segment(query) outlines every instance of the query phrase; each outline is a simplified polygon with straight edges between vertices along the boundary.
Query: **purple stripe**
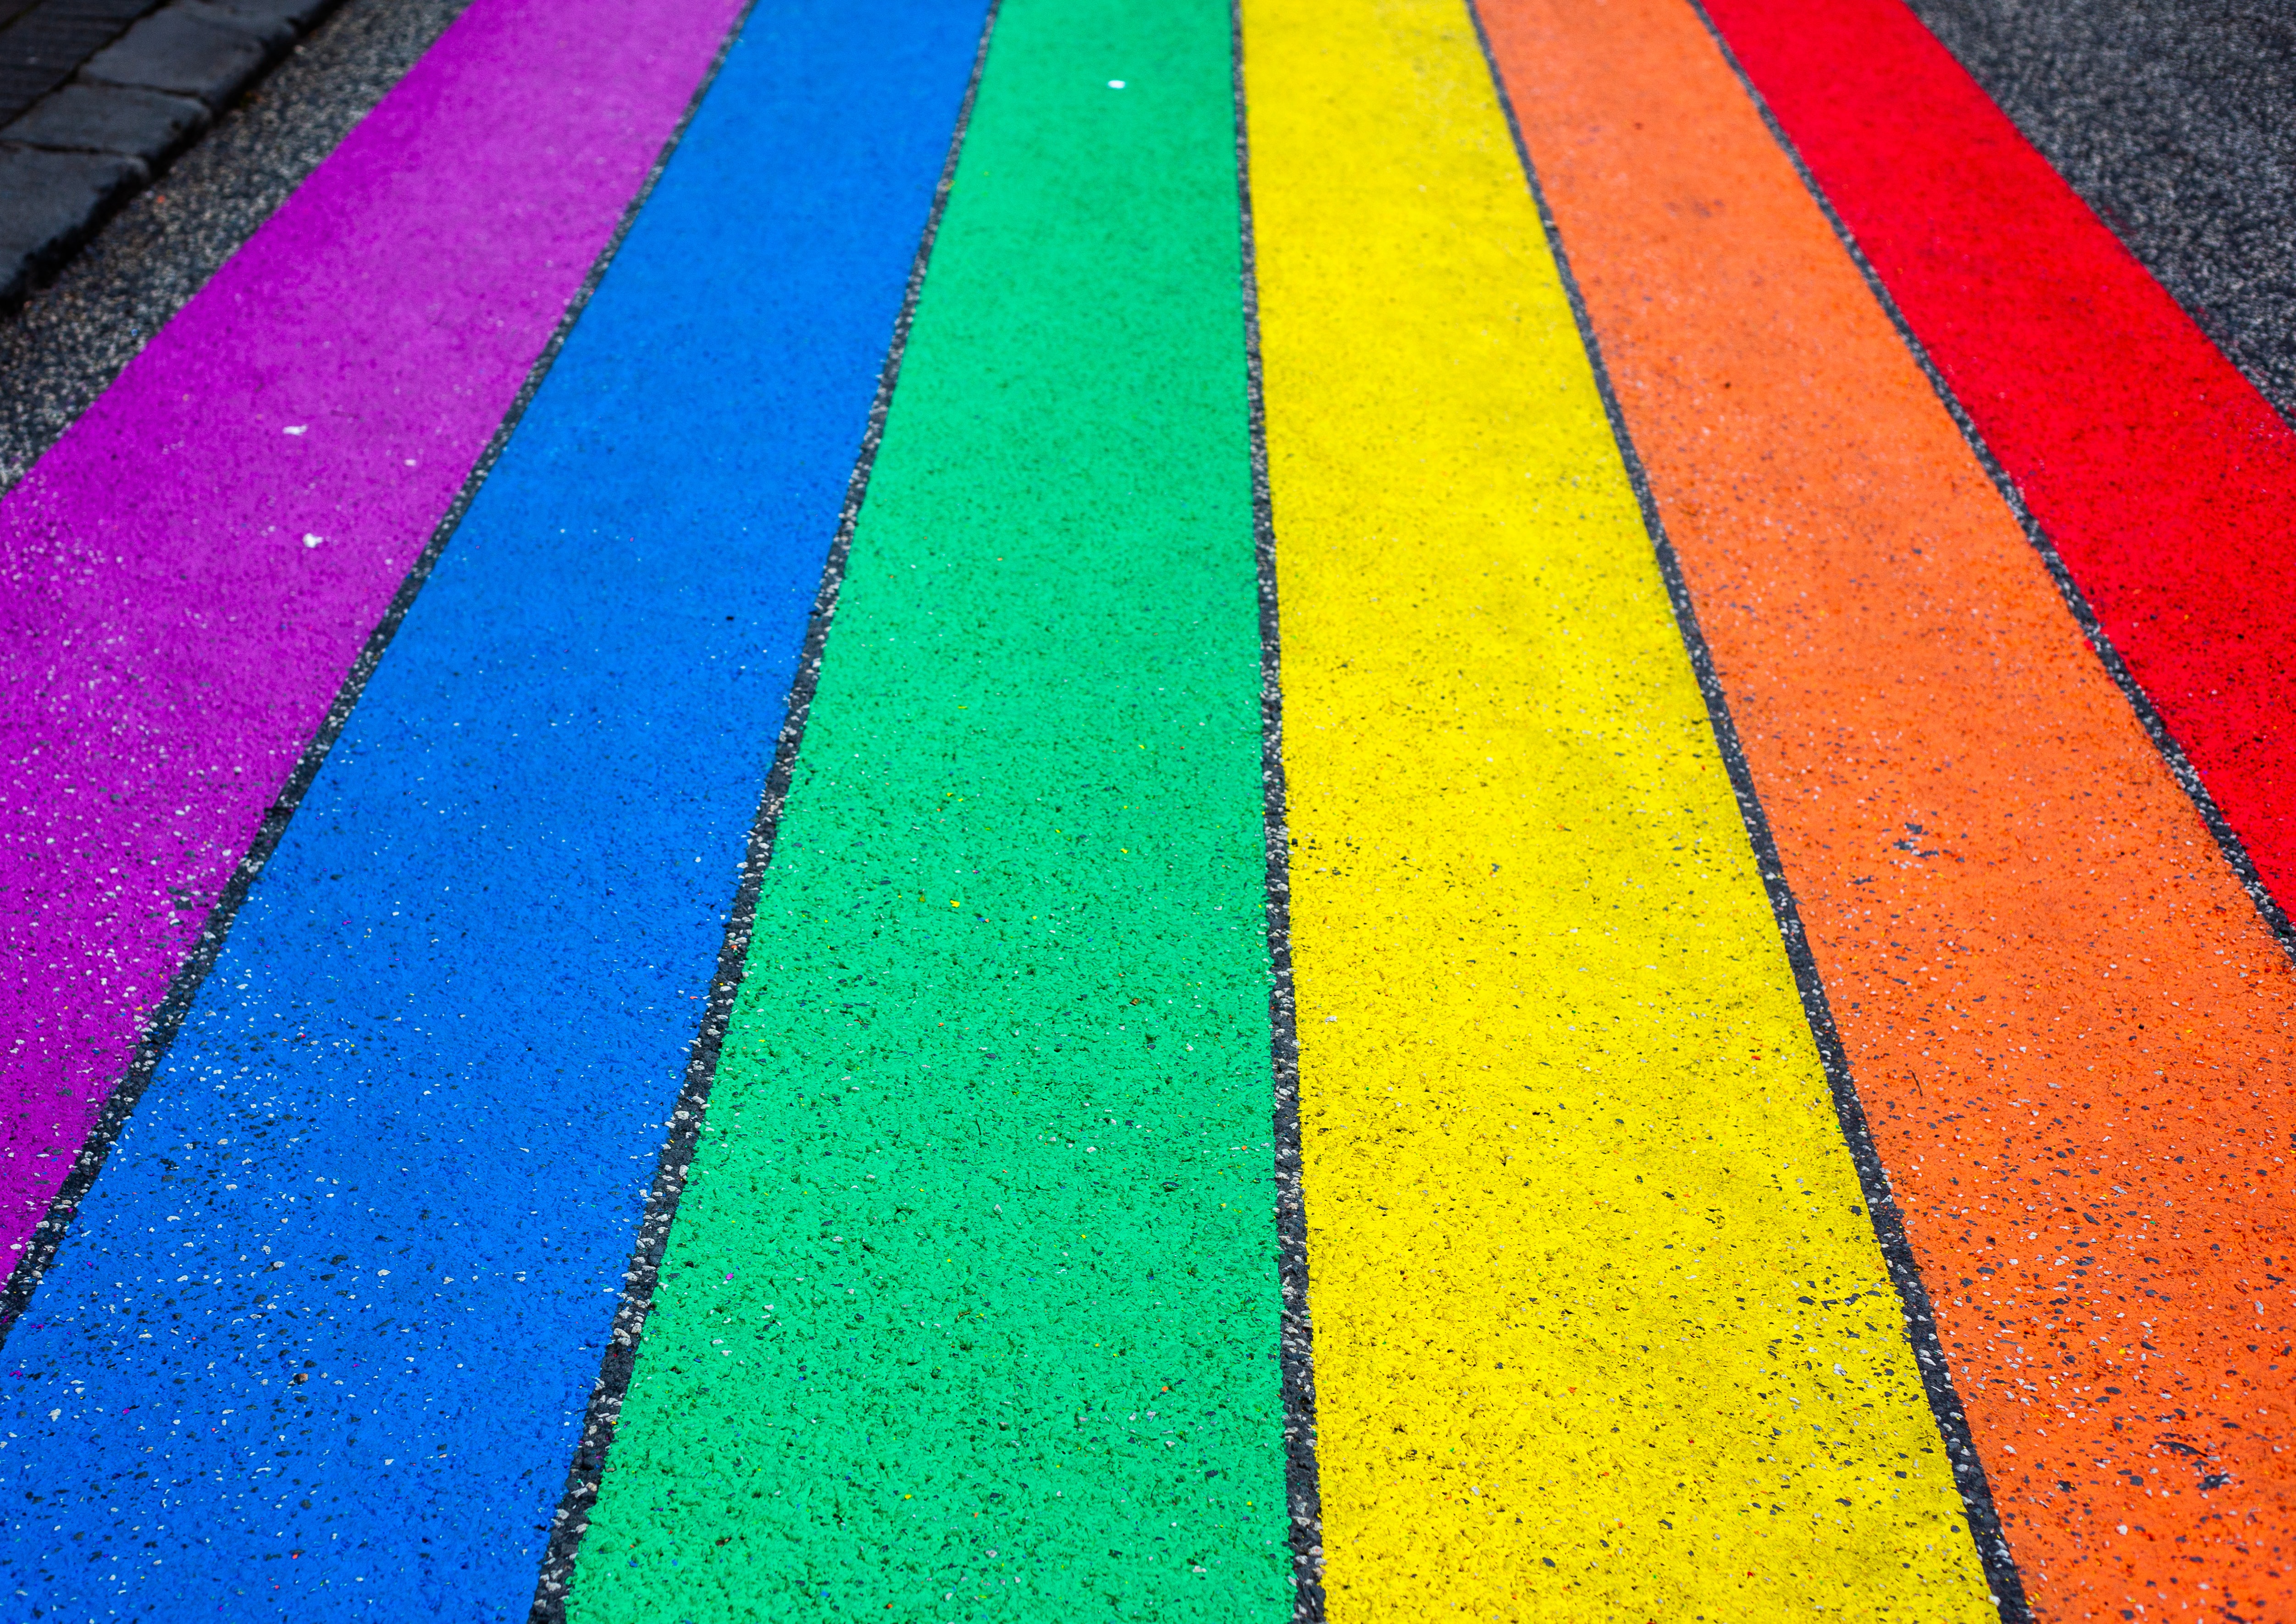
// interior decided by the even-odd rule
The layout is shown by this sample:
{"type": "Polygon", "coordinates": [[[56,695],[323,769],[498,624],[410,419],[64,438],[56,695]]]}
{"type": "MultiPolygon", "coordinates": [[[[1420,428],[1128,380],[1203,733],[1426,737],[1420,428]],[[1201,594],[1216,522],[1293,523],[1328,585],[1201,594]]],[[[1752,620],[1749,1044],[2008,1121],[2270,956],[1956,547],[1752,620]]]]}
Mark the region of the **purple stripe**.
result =
{"type": "Polygon", "coordinates": [[[693,93],[737,11],[738,0],[479,0],[0,504],[0,995],[8,1016],[0,1048],[0,1243],[21,1250],[202,923],[390,599],[479,456],[693,93]]]}

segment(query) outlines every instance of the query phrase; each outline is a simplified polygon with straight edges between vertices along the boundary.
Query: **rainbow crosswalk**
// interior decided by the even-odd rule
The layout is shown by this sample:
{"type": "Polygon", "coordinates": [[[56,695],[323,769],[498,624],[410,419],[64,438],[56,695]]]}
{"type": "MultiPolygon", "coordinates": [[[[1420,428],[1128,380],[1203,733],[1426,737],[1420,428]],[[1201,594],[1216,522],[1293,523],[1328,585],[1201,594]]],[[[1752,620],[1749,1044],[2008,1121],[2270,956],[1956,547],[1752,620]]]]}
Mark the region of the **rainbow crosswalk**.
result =
{"type": "Polygon", "coordinates": [[[2,1560],[22,1617],[1089,1620],[2273,1618],[2296,1605],[2283,1365],[2295,1334],[2282,1159],[2294,1147],[2295,614],[2275,588],[2296,498],[2296,434],[1897,0],[480,0],[1,503],[10,1038],[2,1560]]]}

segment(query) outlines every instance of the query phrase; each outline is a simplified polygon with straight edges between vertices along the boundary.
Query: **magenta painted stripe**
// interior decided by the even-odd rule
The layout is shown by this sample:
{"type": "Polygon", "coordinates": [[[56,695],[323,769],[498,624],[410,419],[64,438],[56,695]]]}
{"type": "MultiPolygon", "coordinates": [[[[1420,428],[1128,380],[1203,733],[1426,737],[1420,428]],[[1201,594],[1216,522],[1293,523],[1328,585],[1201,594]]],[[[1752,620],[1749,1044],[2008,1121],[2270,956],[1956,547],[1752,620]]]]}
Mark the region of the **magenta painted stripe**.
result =
{"type": "Polygon", "coordinates": [[[127,1062],[139,1034],[372,629],[478,458],[695,90],[738,8],[738,0],[478,0],[0,504],[0,993],[8,1021],[0,1062],[0,1243],[20,1251],[127,1062]]]}

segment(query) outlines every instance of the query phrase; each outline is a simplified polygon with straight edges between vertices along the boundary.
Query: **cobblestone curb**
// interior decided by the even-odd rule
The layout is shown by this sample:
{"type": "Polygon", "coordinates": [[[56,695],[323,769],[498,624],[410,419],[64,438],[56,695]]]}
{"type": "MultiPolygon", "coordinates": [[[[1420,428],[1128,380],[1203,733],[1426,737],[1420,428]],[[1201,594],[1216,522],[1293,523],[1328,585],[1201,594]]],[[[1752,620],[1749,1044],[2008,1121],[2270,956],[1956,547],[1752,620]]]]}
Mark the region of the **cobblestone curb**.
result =
{"type": "Polygon", "coordinates": [[[40,0],[0,31],[0,114],[15,114],[0,131],[0,311],[13,310],[31,289],[49,279],[113,209],[152,178],[332,9],[339,0],[177,0],[152,11],[149,0],[40,0]]]}

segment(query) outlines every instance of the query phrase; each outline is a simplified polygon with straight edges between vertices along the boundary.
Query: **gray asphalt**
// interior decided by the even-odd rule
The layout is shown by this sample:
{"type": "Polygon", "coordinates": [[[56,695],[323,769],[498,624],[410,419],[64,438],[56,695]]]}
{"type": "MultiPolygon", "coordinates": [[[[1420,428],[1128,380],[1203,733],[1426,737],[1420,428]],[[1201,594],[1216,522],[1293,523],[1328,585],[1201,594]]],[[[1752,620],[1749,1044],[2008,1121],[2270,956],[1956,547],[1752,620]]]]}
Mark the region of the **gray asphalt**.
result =
{"type": "Polygon", "coordinates": [[[239,106],[229,112],[164,176],[111,219],[51,287],[34,295],[16,318],[0,321],[0,490],[11,486],[133,357],[403,75],[463,8],[468,0],[348,0],[239,106]]]}
{"type": "Polygon", "coordinates": [[[1909,0],[1914,10],[2028,136],[2285,417],[2296,423],[2296,6],[2288,0],[1909,0]]]}

